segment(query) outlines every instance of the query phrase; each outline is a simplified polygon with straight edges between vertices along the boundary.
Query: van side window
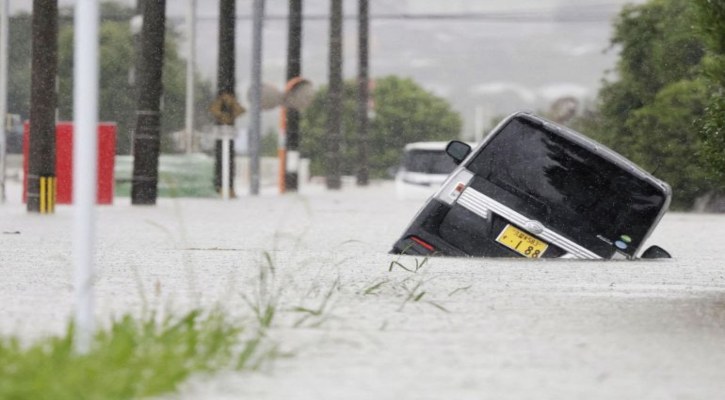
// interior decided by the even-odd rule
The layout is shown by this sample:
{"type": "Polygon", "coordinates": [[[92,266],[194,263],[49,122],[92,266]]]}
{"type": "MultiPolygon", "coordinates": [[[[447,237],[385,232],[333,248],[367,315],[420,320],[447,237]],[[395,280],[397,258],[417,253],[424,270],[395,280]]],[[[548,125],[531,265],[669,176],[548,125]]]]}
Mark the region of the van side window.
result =
{"type": "Polygon", "coordinates": [[[431,174],[448,174],[455,169],[456,165],[450,157],[442,150],[410,150],[404,155],[403,166],[407,171],[431,174]]]}

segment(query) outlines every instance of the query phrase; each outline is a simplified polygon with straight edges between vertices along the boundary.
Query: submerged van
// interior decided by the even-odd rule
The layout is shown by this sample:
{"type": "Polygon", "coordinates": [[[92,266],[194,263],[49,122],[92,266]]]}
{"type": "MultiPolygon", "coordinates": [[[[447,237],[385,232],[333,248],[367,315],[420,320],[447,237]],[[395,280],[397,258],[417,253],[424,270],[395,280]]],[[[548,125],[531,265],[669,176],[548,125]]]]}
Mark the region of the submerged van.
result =
{"type": "Polygon", "coordinates": [[[448,144],[446,152],[458,166],[418,213],[390,252],[398,254],[503,257],[607,259],[616,258],[657,258],[670,257],[666,251],[654,245],[641,254],[643,246],[667,209],[671,198],[671,189],[666,183],[654,177],[617,153],[576,132],[530,113],[516,113],[505,119],[473,150],[465,143],[454,141],[448,144]]]}
{"type": "Polygon", "coordinates": [[[401,163],[395,175],[395,184],[397,197],[401,199],[424,199],[431,196],[457,166],[455,162],[446,152],[447,142],[416,142],[407,144],[404,148],[401,163]]]}

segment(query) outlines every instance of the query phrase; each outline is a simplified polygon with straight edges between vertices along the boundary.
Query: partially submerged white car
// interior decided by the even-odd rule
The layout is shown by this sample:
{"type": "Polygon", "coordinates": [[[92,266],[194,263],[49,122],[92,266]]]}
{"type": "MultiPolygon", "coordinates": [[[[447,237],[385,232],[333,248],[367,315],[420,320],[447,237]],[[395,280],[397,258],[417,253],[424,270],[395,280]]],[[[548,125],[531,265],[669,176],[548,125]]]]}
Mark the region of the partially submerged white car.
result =
{"type": "Polygon", "coordinates": [[[451,172],[458,166],[446,153],[447,142],[415,142],[407,144],[404,148],[401,163],[395,175],[396,194],[399,199],[416,199],[421,200],[430,197],[448,177],[451,172]]]}

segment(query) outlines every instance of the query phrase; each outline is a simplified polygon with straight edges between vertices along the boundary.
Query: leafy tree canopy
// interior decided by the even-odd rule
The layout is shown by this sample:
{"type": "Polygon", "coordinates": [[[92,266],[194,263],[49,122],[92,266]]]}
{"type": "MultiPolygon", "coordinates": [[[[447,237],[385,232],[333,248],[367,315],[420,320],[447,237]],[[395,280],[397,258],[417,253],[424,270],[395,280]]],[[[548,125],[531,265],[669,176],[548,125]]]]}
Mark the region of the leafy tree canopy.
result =
{"type": "Polygon", "coordinates": [[[708,85],[710,86],[708,104],[705,110],[705,114],[700,121],[700,128],[701,138],[703,142],[702,153],[703,158],[713,179],[718,183],[721,191],[725,189],[725,5],[722,1],[702,0],[696,0],[698,23],[701,34],[708,51],[703,61],[703,69],[708,85]]]}
{"type": "MultiPolygon", "coordinates": [[[[100,27],[100,64],[99,119],[118,123],[117,152],[123,154],[130,152],[131,130],[135,127],[137,94],[131,78],[136,59],[135,40],[130,30],[129,20],[135,13],[134,9],[110,2],[104,2],[101,8],[102,19],[100,27]]],[[[31,42],[31,16],[26,14],[11,17],[10,35],[9,86],[9,112],[28,117],[30,106],[31,42]]],[[[162,146],[167,151],[172,148],[169,133],[183,128],[185,107],[185,62],[178,53],[178,34],[170,27],[167,31],[163,77],[164,93],[162,103],[162,146]]],[[[72,15],[71,10],[60,10],[61,20],[59,29],[58,102],[59,118],[68,120],[73,118],[73,34],[72,20],[63,16],[72,15]]],[[[196,104],[205,105],[210,103],[213,95],[211,84],[196,76],[196,104]]],[[[202,125],[211,121],[205,106],[195,109],[197,125],[202,125]]]]}
{"type": "MultiPolygon", "coordinates": [[[[370,175],[378,178],[385,177],[389,169],[397,165],[404,145],[410,142],[423,141],[445,141],[458,138],[462,124],[461,118],[445,100],[430,93],[410,79],[393,76],[376,79],[372,96],[374,100],[374,114],[370,120],[368,147],[370,175]]],[[[327,87],[321,87],[318,92],[310,108],[304,112],[301,125],[301,151],[303,156],[311,158],[311,174],[325,174],[325,151],[328,147],[326,137],[327,103],[327,87]]],[[[354,175],[358,167],[358,138],[356,121],[357,83],[349,80],[344,86],[343,123],[341,143],[342,175],[354,175]]]]}
{"type": "Polygon", "coordinates": [[[596,112],[577,122],[578,128],[606,144],[673,186],[673,208],[689,208],[696,197],[705,193],[713,187],[712,175],[707,171],[701,157],[702,144],[696,123],[704,114],[710,87],[702,77],[703,71],[702,62],[706,52],[704,43],[697,30],[697,13],[690,0],[651,0],[645,4],[625,6],[616,21],[612,45],[622,50],[616,68],[617,80],[605,82],[599,94],[596,112]]]}
{"type": "Polygon", "coordinates": [[[20,14],[9,19],[8,50],[8,112],[14,114],[19,114],[25,119],[29,118],[30,105],[31,71],[31,45],[32,41],[31,18],[29,14],[20,14]]]}

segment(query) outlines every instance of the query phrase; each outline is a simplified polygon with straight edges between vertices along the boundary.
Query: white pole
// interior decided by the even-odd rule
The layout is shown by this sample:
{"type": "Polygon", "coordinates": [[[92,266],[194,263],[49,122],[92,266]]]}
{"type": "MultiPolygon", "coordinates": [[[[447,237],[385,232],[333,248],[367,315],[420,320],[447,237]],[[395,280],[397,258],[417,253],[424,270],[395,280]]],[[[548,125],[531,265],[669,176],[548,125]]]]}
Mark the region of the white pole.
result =
{"type": "Polygon", "coordinates": [[[227,126],[222,127],[224,135],[222,139],[222,168],[221,181],[222,199],[227,201],[230,197],[230,142],[231,144],[230,138],[227,132],[227,126]]]}
{"type": "Polygon", "coordinates": [[[0,9],[0,204],[5,202],[6,198],[5,182],[6,176],[6,157],[7,151],[6,147],[7,139],[6,129],[7,121],[7,93],[8,71],[8,35],[9,31],[8,27],[9,23],[9,0],[1,0],[0,9]]]}
{"type": "Polygon", "coordinates": [[[97,176],[98,88],[99,70],[98,49],[99,13],[98,0],[77,0],[75,11],[74,92],[73,196],[74,208],[74,223],[73,250],[75,266],[75,348],[80,354],[89,352],[94,329],[93,304],[93,281],[95,214],[97,176]]]}
{"type": "Polygon", "coordinates": [[[196,55],[196,0],[188,0],[187,21],[189,51],[186,68],[186,132],[186,151],[188,155],[193,152],[194,130],[194,70],[196,55]]]}

